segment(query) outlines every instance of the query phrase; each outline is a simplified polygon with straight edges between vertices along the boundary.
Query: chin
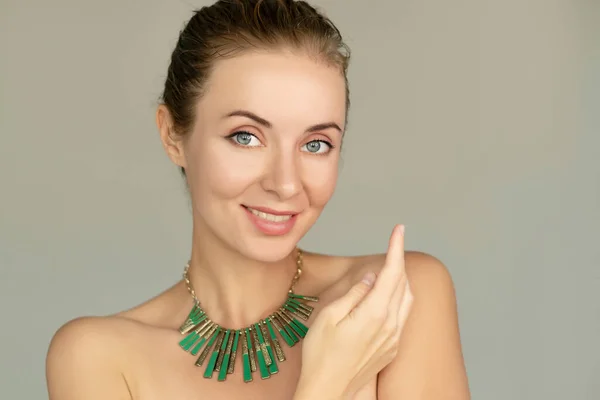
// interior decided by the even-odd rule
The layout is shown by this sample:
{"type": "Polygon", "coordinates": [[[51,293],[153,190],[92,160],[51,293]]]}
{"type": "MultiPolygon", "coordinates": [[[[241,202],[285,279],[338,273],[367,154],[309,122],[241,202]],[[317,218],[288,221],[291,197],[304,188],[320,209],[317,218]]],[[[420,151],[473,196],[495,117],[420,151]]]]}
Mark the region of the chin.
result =
{"type": "Polygon", "coordinates": [[[249,258],[264,263],[276,263],[286,258],[295,249],[297,242],[287,239],[288,240],[258,239],[253,239],[253,240],[246,242],[244,248],[238,248],[239,251],[249,258]]]}

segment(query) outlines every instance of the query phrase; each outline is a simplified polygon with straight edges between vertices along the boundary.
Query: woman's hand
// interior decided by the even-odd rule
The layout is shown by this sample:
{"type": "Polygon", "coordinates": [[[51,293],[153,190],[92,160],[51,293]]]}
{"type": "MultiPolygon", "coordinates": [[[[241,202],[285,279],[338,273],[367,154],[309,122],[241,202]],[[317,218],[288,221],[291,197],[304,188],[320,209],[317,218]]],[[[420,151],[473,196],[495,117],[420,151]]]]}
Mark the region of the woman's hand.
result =
{"type": "Polygon", "coordinates": [[[369,272],[362,281],[352,287],[347,294],[324,307],[317,316],[304,341],[302,355],[302,370],[295,398],[341,399],[350,397],[374,377],[396,357],[399,339],[412,304],[412,297],[405,272],[404,255],[404,226],[396,226],[392,233],[384,266],[376,280],[374,272],[369,272]]]}

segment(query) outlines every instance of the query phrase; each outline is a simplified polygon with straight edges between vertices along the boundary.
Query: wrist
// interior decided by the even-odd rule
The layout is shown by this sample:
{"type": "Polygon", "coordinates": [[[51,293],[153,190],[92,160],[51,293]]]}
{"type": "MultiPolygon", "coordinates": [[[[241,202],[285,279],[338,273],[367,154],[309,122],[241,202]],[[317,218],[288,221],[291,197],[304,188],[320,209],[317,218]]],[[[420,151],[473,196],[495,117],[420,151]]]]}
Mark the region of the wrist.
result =
{"type": "Polygon", "coordinates": [[[337,390],[331,385],[325,384],[321,384],[314,382],[309,383],[302,379],[300,379],[294,394],[293,400],[313,400],[317,399],[322,400],[341,400],[343,397],[342,392],[337,390]]]}

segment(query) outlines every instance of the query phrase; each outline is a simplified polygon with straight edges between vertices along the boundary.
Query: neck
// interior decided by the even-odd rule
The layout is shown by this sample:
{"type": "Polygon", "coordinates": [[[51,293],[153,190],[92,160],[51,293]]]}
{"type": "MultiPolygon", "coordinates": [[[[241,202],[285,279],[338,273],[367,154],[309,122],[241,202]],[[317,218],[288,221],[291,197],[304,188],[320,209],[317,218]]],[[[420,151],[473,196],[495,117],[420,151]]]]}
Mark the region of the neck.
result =
{"type": "Polygon", "coordinates": [[[242,328],[267,316],[275,310],[285,301],[289,287],[296,272],[296,252],[277,262],[269,263],[261,262],[247,258],[212,235],[202,233],[194,229],[192,252],[190,259],[189,279],[202,306],[211,319],[222,326],[234,329],[242,328]]]}

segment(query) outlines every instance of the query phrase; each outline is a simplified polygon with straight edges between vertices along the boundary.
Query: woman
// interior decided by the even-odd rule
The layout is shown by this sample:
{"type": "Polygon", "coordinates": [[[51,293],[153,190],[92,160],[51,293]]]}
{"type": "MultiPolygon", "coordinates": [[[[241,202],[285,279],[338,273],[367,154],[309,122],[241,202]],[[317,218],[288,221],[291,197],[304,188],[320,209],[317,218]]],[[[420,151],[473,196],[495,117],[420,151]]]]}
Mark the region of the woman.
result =
{"type": "Polygon", "coordinates": [[[349,55],[336,26],[305,2],[285,0],[228,0],[198,10],[181,33],[172,57],[156,121],[167,156],[181,169],[189,188],[193,209],[193,244],[183,280],[144,304],[112,316],[79,318],[64,325],[54,336],[47,358],[47,378],[51,400],[88,399],[393,399],[468,399],[469,395],[461,349],[452,281],[445,267],[437,259],[422,253],[404,252],[404,226],[393,229],[387,254],[356,257],[337,257],[301,251],[296,244],[314,223],[334,192],[349,102],[346,75],[349,55]]]}

